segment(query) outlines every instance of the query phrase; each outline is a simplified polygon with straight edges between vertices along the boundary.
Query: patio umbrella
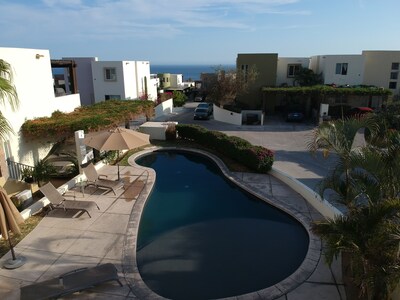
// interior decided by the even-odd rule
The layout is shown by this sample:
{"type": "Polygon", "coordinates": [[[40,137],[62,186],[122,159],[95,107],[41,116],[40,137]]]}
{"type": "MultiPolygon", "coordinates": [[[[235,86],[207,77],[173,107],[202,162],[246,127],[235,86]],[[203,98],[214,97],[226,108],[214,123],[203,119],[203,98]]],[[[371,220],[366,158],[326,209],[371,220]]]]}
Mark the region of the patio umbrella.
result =
{"type": "Polygon", "coordinates": [[[5,188],[0,187],[0,232],[3,238],[9,241],[10,248],[12,256],[12,259],[7,260],[5,264],[4,263],[4,268],[10,269],[14,269],[19,267],[24,264],[26,259],[23,257],[16,257],[11,241],[11,236],[10,238],[9,231],[17,234],[21,233],[18,225],[24,222],[24,220],[4,189],[5,188]]]}
{"type": "MultiPolygon", "coordinates": [[[[133,149],[139,147],[150,144],[149,135],[140,132],[125,128],[121,127],[117,127],[116,129],[105,131],[90,133],[84,138],[84,143],[89,146],[98,150],[112,150],[116,151],[133,149]]],[[[118,168],[118,180],[120,179],[119,164],[117,164],[118,168]]]]}

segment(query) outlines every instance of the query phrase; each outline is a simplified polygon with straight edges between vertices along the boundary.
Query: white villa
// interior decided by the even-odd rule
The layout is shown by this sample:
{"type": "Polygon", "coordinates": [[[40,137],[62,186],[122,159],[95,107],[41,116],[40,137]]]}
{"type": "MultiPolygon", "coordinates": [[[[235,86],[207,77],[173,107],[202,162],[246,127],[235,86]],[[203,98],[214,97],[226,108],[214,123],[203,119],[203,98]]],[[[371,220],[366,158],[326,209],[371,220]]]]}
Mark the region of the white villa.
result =
{"type": "Polygon", "coordinates": [[[40,117],[47,117],[57,110],[64,112],[70,112],[80,105],[80,95],[76,93],[57,97],[55,95],[51,66],[50,50],[27,49],[15,48],[0,48],[0,57],[11,65],[13,73],[13,82],[17,91],[20,104],[18,110],[12,111],[8,105],[2,105],[1,110],[11,125],[14,133],[10,135],[0,148],[0,165],[1,177],[8,177],[7,159],[32,166],[37,161],[45,156],[53,145],[47,141],[45,135],[41,141],[27,141],[21,136],[20,129],[26,119],[32,119],[40,117]]]}
{"type": "MultiPolygon", "coordinates": [[[[76,65],[75,70],[82,105],[89,105],[106,100],[113,99],[125,99],[130,100],[139,99],[147,95],[148,100],[157,100],[157,90],[158,80],[150,75],[150,63],[147,61],[99,61],[97,57],[65,57],[61,60],[69,60],[74,61],[76,65]]],[[[68,76],[64,76],[66,80],[66,87],[68,87],[68,76]]]]}

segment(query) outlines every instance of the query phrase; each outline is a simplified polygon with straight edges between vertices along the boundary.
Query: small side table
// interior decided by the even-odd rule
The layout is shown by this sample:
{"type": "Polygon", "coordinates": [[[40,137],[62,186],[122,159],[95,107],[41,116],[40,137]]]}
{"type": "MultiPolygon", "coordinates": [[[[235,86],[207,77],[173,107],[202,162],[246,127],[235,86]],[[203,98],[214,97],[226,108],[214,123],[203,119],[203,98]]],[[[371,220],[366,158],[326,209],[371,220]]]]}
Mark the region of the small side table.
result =
{"type": "MultiPolygon", "coordinates": [[[[87,181],[78,181],[80,182],[76,182],[75,185],[77,187],[79,187],[82,194],[82,197],[84,197],[84,192],[85,188],[87,185],[87,181]]],[[[75,197],[75,194],[74,195],[75,197]]]]}

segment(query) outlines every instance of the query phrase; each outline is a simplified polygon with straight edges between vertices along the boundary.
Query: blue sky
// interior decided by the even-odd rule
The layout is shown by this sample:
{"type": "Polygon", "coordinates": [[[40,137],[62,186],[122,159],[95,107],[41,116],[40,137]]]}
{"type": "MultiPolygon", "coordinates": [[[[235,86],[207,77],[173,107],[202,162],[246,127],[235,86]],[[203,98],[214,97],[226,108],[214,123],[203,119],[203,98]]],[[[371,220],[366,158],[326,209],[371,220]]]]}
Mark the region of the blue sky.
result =
{"type": "Polygon", "coordinates": [[[399,25],[400,0],[255,0],[251,1],[231,0],[44,0],[0,0],[1,15],[0,22],[0,47],[8,47],[49,49],[53,59],[71,56],[91,57],[96,56],[101,60],[148,60],[153,64],[234,64],[238,53],[277,53],[281,57],[305,57],[322,54],[360,54],[362,50],[400,50],[399,25]]]}

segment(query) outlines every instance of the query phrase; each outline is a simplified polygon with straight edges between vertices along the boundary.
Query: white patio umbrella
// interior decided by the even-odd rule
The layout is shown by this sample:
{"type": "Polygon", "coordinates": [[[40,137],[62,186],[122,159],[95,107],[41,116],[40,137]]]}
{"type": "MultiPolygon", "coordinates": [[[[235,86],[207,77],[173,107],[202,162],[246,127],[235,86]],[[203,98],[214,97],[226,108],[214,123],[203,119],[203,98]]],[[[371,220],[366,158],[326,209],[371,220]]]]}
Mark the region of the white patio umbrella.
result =
{"type": "Polygon", "coordinates": [[[24,220],[4,189],[3,187],[0,187],[0,232],[3,238],[9,242],[10,250],[12,255],[12,259],[7,260],[3,266],[5,268],[10,269],[14,269],[19,267],[23,265],[26,261],[25,257],[16,257],[9,232],[10,231],[17,234],[21,233],[19,226],[24,220]]]}
{"type": "MultiPolygon", "coordinates": [[[[84,139],[84,143],[89,146],[98,150],[104,150],[108,151],[112,150],[116,151],[134,149],[142,146],[150,144],[149,135],[134,130],[128,129],[122,127],[118,127],[115,129],[99,132],[89,133],[84,139]]],[[[119,164],[117,164],[118,168],[118,180],[120,179],[119,164]]]]}

